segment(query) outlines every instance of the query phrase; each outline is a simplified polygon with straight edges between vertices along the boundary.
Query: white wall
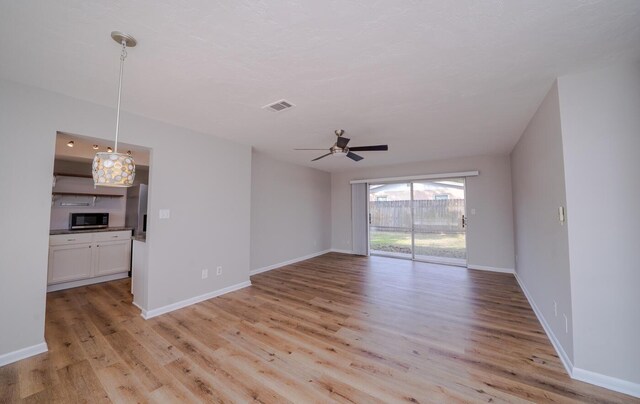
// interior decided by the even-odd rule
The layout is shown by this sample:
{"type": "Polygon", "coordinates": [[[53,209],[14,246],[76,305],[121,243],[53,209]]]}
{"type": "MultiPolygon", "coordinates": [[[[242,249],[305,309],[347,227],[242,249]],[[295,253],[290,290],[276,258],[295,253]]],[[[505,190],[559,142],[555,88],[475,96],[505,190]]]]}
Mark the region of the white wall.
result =
{"type": "Polygon", "coordinates": [[[566,206],[563,152],[558,90],[555,82],[528,125],[511,154],[512,184],[513,191],[515,248],[517,257],[516,270],[519,280],[523,283],[541,314],[570,360],[573,361],[573,340],[570,273],[567,225],[560,224],[558,217],[558,207],[566,206]],[[569,329],[566,333],[564,314],[568,317],[569,329]],[[557,304],[557,317],[554,310],[554,300],[557,304]]]}
{"type": "Polygon", "coordinates": [[[331,177],[329,173],[275,160],[262,153],[252,152],[251,199],[251,269],[256,270],[330,249],[331,243],[331,177]]]}
{"type": "MultiPolygon", "coordinates": [[[[249,146],[240,145],[211,136],[125,113],[121,117],[121,141],[152,148],[149,205],[149,231],[147,239],[149,270],[148,309],[152,309],[249,280],[249,258],[251,150],[249,146]],[[201,280],[201,269],[223,265],[223,275],[201,280]],[[171,208],[171,219],[158,220],[159,208],[171,208]]],[[[54,93],[5,81],[0,81],[0,204],[1,233],[0,242],[0,355],[43,342],[49,221],[50,217],[51,186],[56,132],[61,131],[112,140],[115,115],[115,110],[54,93]]]]}
{"type": "Polygon", "coordinates": [[[575,367],[640,384],[640,266],[638,255],[640,248],[640,156],[640,64],[636,63],[610,67],[606,69],[558,78],[568,208],[570,260],[575,342],[574,340],[575,367]]]}
{"type": "Polygon", "coordinates": [[[514,260],[512,208],[510,163],[508,156],[480,156],[464,158],[416,163],[370,168],[355,169],[332,175],[332,249],[351,251],[351,194],[350,181],[356,179],[378,178],[479,170],[481,175],[467,178],[467,210],[469,217],[467,233],[467,247],[468,265],[514,270],[514,260]],[[475,216],[470,214],[472,208],[476,210],[475,216]]]}

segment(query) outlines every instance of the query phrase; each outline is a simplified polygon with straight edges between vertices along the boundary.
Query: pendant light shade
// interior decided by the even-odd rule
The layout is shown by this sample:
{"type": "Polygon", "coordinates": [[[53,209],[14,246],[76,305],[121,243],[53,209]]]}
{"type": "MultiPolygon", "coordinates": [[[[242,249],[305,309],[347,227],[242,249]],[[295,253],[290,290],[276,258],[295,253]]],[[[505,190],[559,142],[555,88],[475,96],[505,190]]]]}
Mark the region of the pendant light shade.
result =
{"type": "Polygon", "coordinates": [[[118,136],[119,130],[120,110],[122,83],[124,62],[127,55],[126,48],[136,46],[136,40],[129,35],[115,31],[111,33],[111,37],[121,45],[120,69],[118,93],[116,121],[115,142],[113,152],[97,152],[94,158],[92,168],[92,174],[95,186],[120,187],[129,187],[133,186],[135,175],[135,163],[133,158],[128,154],[118,153],[118,136]]]}
{"type": "Polygon", "coordinates": [[[126,154],[120,153],[98,152],[94,157],[92,170],[93,174],[94,184],[99,186],[120,187],[129,187],[133,185],[135,174],[135,164],[133,158],[126,154]]]}

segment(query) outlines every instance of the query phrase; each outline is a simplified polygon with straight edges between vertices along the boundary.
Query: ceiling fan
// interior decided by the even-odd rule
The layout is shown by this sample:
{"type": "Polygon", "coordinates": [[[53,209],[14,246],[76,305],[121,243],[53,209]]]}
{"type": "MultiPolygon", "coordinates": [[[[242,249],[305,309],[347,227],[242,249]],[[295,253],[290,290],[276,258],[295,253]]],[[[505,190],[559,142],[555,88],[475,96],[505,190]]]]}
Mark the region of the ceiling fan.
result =
{"type": "Polygon", "coordinates": [[[370,146],[348,147],[347,146],[350,140],[349,138],[343,137],[344,131],[342,129],[334,131],[338,139],[329,149],[293,149],[296,150],[327,150],[330,152],[310,161],[316,161],[331,155],[338,156],[345,156],[357,162],[363,159],[363,157],[357,154],[353,153],[353,151],[388,151],[388,145],[374,145],[370,146]]]}

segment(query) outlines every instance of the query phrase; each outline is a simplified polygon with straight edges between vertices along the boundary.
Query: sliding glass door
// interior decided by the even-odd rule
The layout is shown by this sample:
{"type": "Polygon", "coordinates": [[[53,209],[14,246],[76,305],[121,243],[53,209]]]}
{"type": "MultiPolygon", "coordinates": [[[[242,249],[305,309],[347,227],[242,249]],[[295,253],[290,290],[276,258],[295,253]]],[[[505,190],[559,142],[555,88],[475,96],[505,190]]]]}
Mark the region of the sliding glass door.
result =
{"type": "Polygon", "coordinates": [[[369,184],[369,252],[374,255],[381,255],[454,265],[466,266],[465,182],[462,177],[453,179],[427,180],[398,183],[369,184]]]}
{"type": "Polygon", "coordinates": [[[369,184],[369,249],[371,254],[392,256],[411,259],[413,255],[412,218],[411,198],[412,192],[411,183],[394,183],[390,184],[369,184]]]}
{"type": "Polygon", "coordinates": [[[464,179],[446,179],[448,180],[419,181],[413,182],[414,254],[414,259],[424,261],[456,265],[466,265],[466,238],[464,220],[465,222],[465,186],[464,179]]]}

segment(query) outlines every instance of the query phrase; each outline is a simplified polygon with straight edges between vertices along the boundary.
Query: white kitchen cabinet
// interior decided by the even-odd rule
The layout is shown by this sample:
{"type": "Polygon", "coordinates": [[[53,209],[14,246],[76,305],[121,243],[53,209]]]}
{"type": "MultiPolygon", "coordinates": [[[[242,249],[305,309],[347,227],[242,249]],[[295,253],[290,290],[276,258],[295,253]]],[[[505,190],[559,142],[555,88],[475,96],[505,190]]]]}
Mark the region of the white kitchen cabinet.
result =
{"type": "Polygon", "coordinates": [[[128,272],[130,267],[131,247],[131,240],[123,240],[121,241],[113,241],[97,242],[95,252],[96,257],[95,268],[95,276],[100,276],[123,272],[128,272]]]}
{"type": "Polygon", "coordinates": [[[48,291],[58,290],[111,280],[126,277],[130,269],[131,257],[131,231],[124,231],[81,233],[54,235],[50,236],[48,271],[48,291]]]}
{"type": "Polygon", "coordinates": [[[88,278],[92,276],[93,259],[93,252],[91,244],[68,244],[66,245],[57,245],[51,246],[49,250],[48,273],[48,283],[52,284],[71,281],[88,278]]]}

